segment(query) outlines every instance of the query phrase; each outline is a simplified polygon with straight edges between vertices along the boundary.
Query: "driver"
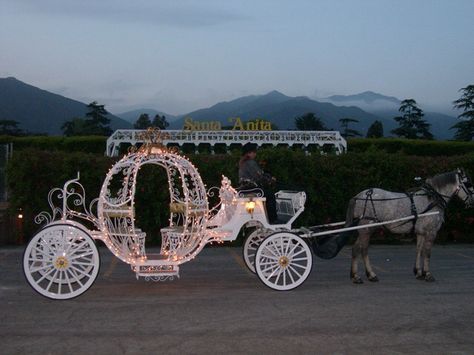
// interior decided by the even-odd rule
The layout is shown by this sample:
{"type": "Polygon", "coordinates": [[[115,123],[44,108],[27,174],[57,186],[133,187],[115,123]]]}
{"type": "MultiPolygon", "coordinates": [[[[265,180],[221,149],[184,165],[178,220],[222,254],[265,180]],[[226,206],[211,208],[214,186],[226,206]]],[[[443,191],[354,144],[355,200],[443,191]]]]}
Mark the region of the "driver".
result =
{"type": "Polygon", "coordinates": [[[275,223],[277,219],[276,210],[276,204],[274,192],[272,187],[275,183],[276,179],[269,174],[263,171],[255,160],[257,153],[256,145],[248,143],[243,146],[241,158],[239,162],[239,189],[241,190],[257,188],[261,188],[263,191],[266,198],[266,207],[269,220],[270,223],[275,223]]]}

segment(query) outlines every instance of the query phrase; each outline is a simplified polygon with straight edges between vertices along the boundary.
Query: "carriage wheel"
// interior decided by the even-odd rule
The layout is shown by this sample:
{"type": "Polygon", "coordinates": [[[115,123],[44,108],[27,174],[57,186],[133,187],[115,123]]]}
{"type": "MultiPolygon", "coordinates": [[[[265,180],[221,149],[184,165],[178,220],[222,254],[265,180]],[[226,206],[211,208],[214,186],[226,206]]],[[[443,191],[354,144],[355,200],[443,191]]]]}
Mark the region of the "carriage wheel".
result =
{"type": "Polygon", "coordinates": [[[99,254],[93,240],[86,232],[79,228],[71,225],[62,224],[47,227],[34,236],[28,244],[23,257],[23,269],[27,280],[34,290],[47,298],[56,299],[70,299],[80,295],[89,289],[97,277],[100,265],[99,254]]]}
{"type": "Polygon", "coordinates": [[[246,265],[250,271],[254,273],[256,272],[255,267],[255,258],[256,252],[259,246],[266,236],[264,228],[257,228],[249,235],[244,244],[243,249],[243,257],[246,265]]]}
{"type": "Polygon", "coordinates": [[[255,268],[260,279],[264,284],[273,289],[282,291],[294,289],[303,283],[308,277],[312,267],[312,256],[310,248],[302,238],[295,234],[288,232],[277,232],[267,237],[261,244],[257,250],[255,261],[255,268]]]}

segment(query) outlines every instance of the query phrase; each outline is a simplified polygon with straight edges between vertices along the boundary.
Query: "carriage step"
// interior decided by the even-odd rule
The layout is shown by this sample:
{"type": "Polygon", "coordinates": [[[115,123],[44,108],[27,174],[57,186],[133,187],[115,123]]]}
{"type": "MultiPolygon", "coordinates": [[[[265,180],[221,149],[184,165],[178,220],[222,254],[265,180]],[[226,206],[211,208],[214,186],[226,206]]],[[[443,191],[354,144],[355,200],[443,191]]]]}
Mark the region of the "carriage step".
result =
{"type": "Polygon", "coordinates": [[[138,279],[142,277],[147,281],[165,281],[169,280],[172,281],[175,277],[179,278],[179,266],[175,265],[138,265],[136,266],[132,266],[132,270],[136,273],[136,278],[138,279]]]}

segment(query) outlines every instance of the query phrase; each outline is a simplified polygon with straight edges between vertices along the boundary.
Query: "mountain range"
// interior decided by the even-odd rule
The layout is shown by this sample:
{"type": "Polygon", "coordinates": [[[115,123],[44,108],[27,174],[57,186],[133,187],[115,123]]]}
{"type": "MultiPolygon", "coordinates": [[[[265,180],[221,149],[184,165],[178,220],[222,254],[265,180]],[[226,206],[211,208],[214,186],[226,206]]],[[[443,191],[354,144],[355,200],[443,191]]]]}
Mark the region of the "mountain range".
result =
{"type": "MultiPolygon", "coordinates": [[[[383,123],[385,134],[388,135],[391,130],[397,127],[397,123],[393,118],[400,115],[399,108],[401,100],[395,97],[383,95],[368,91],[355,95],[336,95],[325,98],[321,100],[339,105],[356,106],[379,117],[383,123]]],[[[449,129],[458,122],[458,118],[438,112],[424,111],[424,119],[431,124],[431,131],[437,139],[450,139],[454,136],[454,131],[449,129]]]]}
{"type": "Polygon", "coordinates": [[[174,120],[178,119],[178,116],[171,115],[154,109],[148,108],[144,108],[140,109],[137,109],[117,114],[117,116],[133,124],[137,121],[141,114],[148,114],[151,121],[152,120],[156,115],[165,116],[168,122],[176,121],[174,120]]]}
{"type": "MultiPolygon", "coordinates": [[[[27,131],[31,133],[46,133],[52,135],[58,135],[62,134],[61,125],[75,117],[84,117],[88,110],[86,104],[69,98],[46,91],[25,83],[12,77],[0,78],[0,120],[13,120],[19,122],[19,128],[27,131]]],[[[109,113],[107,117],[111,120],[110,125],[112,129],[127,128],[133,127],[130,123],[109,113]]]]}
{"type": "MultiPolygon", "coordinates": [[[[148,113],[151,119],[157,114],[165,115],[170,123],[169,129],[182,129],[186,116],[196,121],[219,121],[224,126],[232,125],[228,118],[239,117],[243,120],[260,118],[270,121],[280,129],[295,129],[294,118],[310,112],[321,118],[329,129],[340,130],[339,118],[352,118],[360,121],[350,127],[365,134],[368,128],[377,119],[383,123],[385,135],[389,135],[391,129],[397,127],[393,117],[399,115],[398,108],[401,101],[395,97],[386,96],[369,91],[354,95],[336,95],[324,98],[312,99],[305,96],[290,97],[276,90],[263,95],[249,95],[229,101],[220,102],[210,107],[197,110],[178,116],[171,115],[152,108],[138,109],[115,115],[109,114],[112,129],[130,129],[141,113],[148,113]]],[[[53,135],[62,134],[61,127],[64,122],[76,117],[84,117],[87,110],[86,104],[46,91],[9,77],[0,79],[0,120],[14,120],[19,122],[21,128],[32,133],[45,133],[53,135]]],[[[455,117],[433,112],[425,112],[425,118],[431,125],[431,131],[437,139],[450,139],[454,132],[448,129],[458,121],[455,117]]]]}

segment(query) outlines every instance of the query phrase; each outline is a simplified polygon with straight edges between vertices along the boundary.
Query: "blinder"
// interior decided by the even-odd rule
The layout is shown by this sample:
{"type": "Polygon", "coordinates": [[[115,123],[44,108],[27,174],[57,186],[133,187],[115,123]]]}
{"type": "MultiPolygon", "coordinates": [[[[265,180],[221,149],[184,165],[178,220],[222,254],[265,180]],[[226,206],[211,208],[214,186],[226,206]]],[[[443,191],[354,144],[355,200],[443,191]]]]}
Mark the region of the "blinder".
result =
{"type": "Polygon", "coordinates": [[[466,196],[463,201],[466,205],[466,207],[473,207],[474,205],[474,187],[470,178],[464,171],[463,169],[459,169],[458,168],[457,173],[460,183],[458,188],[462,190],[465,194],[466,196]]]}

